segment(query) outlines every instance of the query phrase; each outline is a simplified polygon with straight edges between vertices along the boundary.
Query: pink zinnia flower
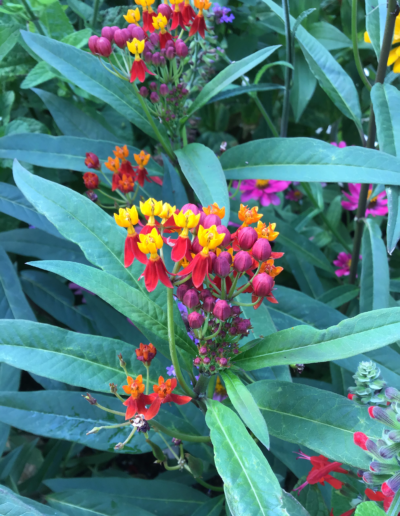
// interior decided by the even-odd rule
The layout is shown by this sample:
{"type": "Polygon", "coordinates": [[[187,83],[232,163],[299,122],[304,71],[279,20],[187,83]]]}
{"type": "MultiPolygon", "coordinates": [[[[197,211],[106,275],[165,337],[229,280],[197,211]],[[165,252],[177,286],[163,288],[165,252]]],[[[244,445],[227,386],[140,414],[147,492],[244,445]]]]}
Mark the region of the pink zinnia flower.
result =
{"type": "Polygon", "coordinates": [[[243,193],[241,197],[241,202],[246,202],[251,199],[258,199],[262,206],[267,206],[271,204],[276,205],[280,205],[280,200],[276,193],[285,190],[290,185],[291,181],[262,180],[244,180],[241,184],[240,189],[243,193]]]}
{"type": "Polygon", "coordinates": [[[291,190],[286,194],[285,198],[292,201],[297,202],[298,202],[302,199],[303,195],[303,194],[301,191],[297,190],[291,190]]]}
{"type": "Polygon", "coordinates": [[[345,141],[340,141],[339,144],[335,142],[330,142],[331,145],[341,148],[347,147],[347,145],[345,141]]]}
{"type": "MultiPolygon", "coordinates": [[[[379,194],[375,197],[371,199],[372,190],[372,186],[370,184],[368,194],[368,202],[366,212],[366,217],[370,214],[374,217],[387,215],[388,211],[387,202],[386,196],[386,192],[384,191],[379,194]]],[[[361,184],[348,183],[350,194],[344,191],[341,192],[347,197],[348,201],[342,201],[341,204],[346,210],[353,211],[357,209],[361,188],[361,184]]]]}

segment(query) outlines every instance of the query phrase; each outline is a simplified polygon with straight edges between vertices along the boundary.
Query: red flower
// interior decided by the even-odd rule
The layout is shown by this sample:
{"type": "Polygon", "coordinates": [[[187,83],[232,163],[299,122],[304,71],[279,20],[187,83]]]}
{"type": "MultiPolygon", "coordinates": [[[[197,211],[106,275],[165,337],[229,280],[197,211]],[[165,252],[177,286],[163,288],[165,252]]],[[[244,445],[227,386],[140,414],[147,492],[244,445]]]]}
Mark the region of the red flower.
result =
{"type": "Polygon", "coordinates": [[[296,490],[299,492],[309,484],[311,485],[319,483],[323,485],[326,482],[331,485],[334,489],[341,489],[344,483],[330,475],[331,472],[336,472],[345,474],[349,474],[347,470],[341,468],[341,463],[337,462],[330,462],[329,459],[322,455],[309,457],[301,452],[299,454],[299,458],[309,460],[313,467],[307,476],[307,480],[300,486],[296,490]]]}
{"type": "Polygon", "coordinates": [[[368,488],[365,491],[365,495],[372,501],[380,502],[385,500],[387,497],[380,491],[373,491],[372,489],[368,488]]]}
{"type": "Polygon", "coordinates": [[[183,405],[189,403],[192,398],[188,396],[184,396],[173,394],[172,391],[176,388],[177,384],[177,379],[169,379],[165,381],[161,375],[158,380],[158,385],[153,386],[154,393],[149,395],[152,401],[151,405],[147,411],[146,419],[150,419],[154,417],[159,411],[161,404],[171,402],[175,403],[179,405],[183,405]]]}
{"type": "Polygon", "coordinates": [[[139,236],[140,241],[138,244],[139,249],[145,254],[150,253],[150,257],[144,271],[139,278],[139,280],[144,276],[146,289],[150,292],[156,288],[159,280],[168,288],[173,288],[173,285],[168,277],[166,268],[164,263],[160,256],[158,255],[157,250],[161,248],[163,244],[163,240],[156,228],[153,228],[150,233],[145,234],[141,233],[139,236]]]}
{"type": "Polygon", "coordinates": [[[128,385],[124,385],[123,389],[125,393],[131,396],[123,403],[127,408],[125,416],[126,420],[133,418],[137,413],[142,414],[147,420],[152,418],[147,416],[147,410],[145,406],[151,403],[151,399],[149,395],[143,394],[145,389],[145,385],[143,383],[142,375],[138,375],[135,381],[134,379],[128,375],[127,380],[128,385]]]}
{"type": "Polygon", "coordinates": [[[182,14],[184,21],[185,25],[189,25],[190,23],[196,16],[195,12],[191,6],[189,0],[185,0],[185,4],[182,8],[182,14]]]}
{"type": "Polygon", "coordinates": [[[99,184],[99,179],[96,173],[86,172],[83,176],[83,180],[86,188],[90,189],[88,190],[93,190],[98,188],[99,184]]]}
{"type": "Polygon", "coordinates": [[[204,17],[203,15],[199,13],[194,20],[189,33],[189,37],[193,36],[197,31],[204,40],[205,37],[206,26],[205,22],[204,17]]]}
{"type": "Polygon", "coordinates": [[[135,350],[137,359],[142,362],[143,362],[146,367],[150,366],[151,362],[154,358],[156,356],[157,352],[156,348],[150,343],[147,345],[140,343],[140,348],[135,350]]]}
{"type": "Polygon", "coordinates": [[[353,436],[354,443],[358,446],[362,448],[363,450],[367,450],[366,443],[368,440],[368,436],[365,434],[361,432],[355,432],[353,436]]]}
{"type": "Polygon", "coordinates": [[[142,59],[138,59],[138,60],[135,59],[132,65],[131,72],[130,82],[132,83],[133,82],[138,78],[140,82],[144,82],[146,77],[146,73],[151,74],[149,75],[154,75],[154,73],[150,71],[147,67],[145,63],[142,59]]]}
{"type": "Polygon", "coordinates": [[[118,184],[118,188],[119,188],[121,192],[126,193],[133,191],[134,187],[134,183],[133,179],[131,175],[123,174],[119,175],[118,184]]]}
{"type": "Polygon", "coordinates": [[[127,236],[125,241],[124,260],[124,266],[129,267],[133,262],[136,257],[142,264],[147,264],[147,258],[145,254],[141,252],[138,246],[139,240],[139,236],[136,232],[134,227],[138,222],[139,219],[136,207],[134,206],[131,208],[119,209],[119,214],[114,214],[115,222],[121,227],[127,228],[127,236]]]}
{"type": "Polygon", "coordinates": [[[180,9],[179,3],[176,3],[175,6],[172,17],[172,21],[171,30],[173,30],[179,27],[180,26],[184,31],[185,29],[185,24],[184,19],[182,13],[180,9]]]}
{"type": "Polygon", "coordinates": [[[99,170],[101,169],[101,167],[98,156],[96,154],[89,152],[90,153],[86,153],[85,165],[89,168],[91,168],[99,170]]]}
{"type": "Polygon", "coordinates": [[[160,40],[160,49],[164,49],[167,42],[171,40],[172,40],[172,38],[171,34],[167,31],[163,32],[160,32],[159,36],[160,40]]]}

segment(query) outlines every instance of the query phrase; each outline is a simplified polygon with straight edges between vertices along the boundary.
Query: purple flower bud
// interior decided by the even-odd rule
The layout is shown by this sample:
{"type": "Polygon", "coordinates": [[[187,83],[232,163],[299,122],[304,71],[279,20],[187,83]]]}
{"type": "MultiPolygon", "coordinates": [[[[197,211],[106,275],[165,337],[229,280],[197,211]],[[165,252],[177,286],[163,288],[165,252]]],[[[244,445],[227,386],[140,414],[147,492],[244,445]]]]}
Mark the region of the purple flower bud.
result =
{"type": "Polygon", "coordinates": [[[96,41],[96,46],[98,53],[104,57],[109,57],[112,51],[112,47],[110,42],[107,38],[103,37],[101,37],[96,41]]]}
{"type": "Polygon", "coordinates": [[[208,357],[206,357],[203,359],[203,363],[207,365],[211,362],[211,359],[208,357]]]}
{"type": "Polygon", "coordinates": [[[119,27],[117,26],[112,26],[111,29],[112,29],[113,39],[114,41],[114,35],[116,30],[119,30],[119,27]]]}
{"type": "MultiPolygon", "coordinates": [[[[167,85],[165,84],[161,84],[160,87],[160,94],[164,97],[166,97],[169,93],[169,89],[167,85]]],[[[161,4],[164,5],[166,4],[161,4]]]]}
{"type": "Polygon", "coordinates": [[[147,98],[149,94],[149,93],[148,89],[144,86],[142,86],[139,91],[140,95],[145,98],[147,98]]]}
{"type": "Polygon", "coordinates": [[[391,400],[400,402],[400,393],[396,388],[390,387],[385,390],[385,394],[388,399],[391,400]]]}
{"type": "Polygon", "coordinates": [[[192,309],[199,305],[200,299],[199,301],[199,296],[196,290],[194,289],[189,289],[184,295],[182,301],[184,305],[188,308],[192,309]]]}
{"type": "Polygon", "coordinates": [[[150,100],[152,103],[156,103],[159,102],[160,99],[158,94],[154,91],[150,94],[150,100]]]}
{"type": "Polygon", "coordinates": [[[202,356],[203,355],[207,354],[208,350],[206,346],[202,346],[199,350],[199,352],[202,356]]]}
{"type": "Polygon", "coordinates": [[[181,440],[176,438],[172,438],[172,442],[175,446],[179,446],[182,442],[181,440]]]}
{"type": "Polygon", "coordinates": [[[173,40],[168,40],[165,44],[165,50],[170,47],[174,48],[175,50],[175,44],[173,40]]]}
{"type": "Polygon", "coordinates": [[[119,29],[114,32],[114,41],[116,45],[120,48],[124,48],[126,45],[127,40],[126,35],[124,31],[120,29],[119,29]]]}
{"type": "Polygon", "coordinates": [[[136,38],[137,39],[140,41],[144,40],[145,38],[145,33],[142,28],[134,24],[130,24],[128,27],[129,32],[132,39],[136,38]]]}
{"type": "MultiPolygon", "coordinates": [[[[233,306],[232,309],[232,314],[235,315],[240,315],[241,311],[240,307],[238,306],[233,306]]],[[[223,254],[222,252],[220,256],[223,254]]],[[[228,252],[227,254],[229,254],[228,252]]]]}
{"type": "Polygon", "coordinates": [[[400,489],[400,472],[396,474],[393,477],[386,481],[387,486],[395,493],[400,489]]]}
{"type": "Polygon", "coordinates": [[[205,320],[203,315],[197,312],[193,312],[188,315],[188,321],[190,328],[195,329],[201,328],[205,320]]]}
{"type": "Polygon", "coordinates": [[[122,30],[125,36],[126,40],[127,41],[131,41],[132,39],[130,32],[127,28],[123,28],[122,30]]]}
{"type": "MultiPolygon", "coordinates": [[[[200,225],[204,227],[204,222],[207,216],[203,211],[200,212],[199,227],[200,225]]],[[[174,99],[171,99],[171,103],[172,101],[174,99]]]]}
{"type": "Polygon", "coordinates": [[[201,359],[200,357],[196,357],[193,362],[193,363],[195,366],[199,366],[201,363],[201,359]]]}
{"type": "Polygon", "coordinates": [[[182,92],[183,95],[187,95],[189,92],[190,91],[185,88],[184,89],[183,87],[182,92]]]}
{"type": "Polygon", "coordinates": [[[221,224],[221,218],[214,214],[210,214],[205,216],[203,227],[207,229],[214,225],[216,226],[220,226],[221,224]]]}
{"type": "Polygon", "coordinates": [[[209,252],[209,256],[211,259],[211,268],[213,268],[214,262],[216,258],[216,254],[212,251],[209,252]]]}
{"type": "Polygon", "coordinates": [[[154,47],[158,47],[159,46],[159,42],[160,38],[159,39],[159,34],[155,32],[153,32],[150,36],[150,41],[154,47]]]}
{"type": "Polygon", "coordinates": [[[157,12],[160,13],[167,18],[168,22],[169,21],[172,15],[172,11],[171,7],[167,4],[160,4],[157,9],[157,12]]]}
{"type": "Polygon", "coordinates": [[[165,66],[166,62],[166,60],[164,56],[162,55],[160,55],[160,66],[165,66]]]}
{"type": "Polygon", "coordinates": [[[227,302],[226,300],[218,300],[215,305],[213,312],[213,315],[218,319],[222,321],[226,321],[231,315],[231,308],[227,302]]]}
{"type": "Polygon", "coordinates": [[[209,370],[212,372],[216,371],[214,370],[216,369],[214,365],[210,366],[209,370]]]}
{"type": "Polygon", "coordinates": [[[212,296],[211,292],[207,289],[202,289],[200,293],[200,299],[203,301],[208,297],[212,296]]]}
{"type": "Polygon", "coordinates": [[[168,46],[170,47],[166,48],[166,53],[165,55],[168,60],[170,60],[174,59],[175,55],[175,48],[172,46],[168,46]]]}
{"type": "Polygon", "coordinates": [[[251,249],[255,243],[257,241],[258,237],[257,233],[254,228],[250,227],[245,227],[240,230],[238,238],[238,242],[241,249],[246,251],[251,249]]]}
{"type": "Polygon", "coordinates": [[[231,240],[231,235],[227,227],[223,225],[217,225],[217,232],[220,234],[225,234],[224,239],[221,245],[222,247],[226,247],[230,244],[231,240]]]}
{"type": "Polygon", "coordinates": [[[224,357],[222,357],[219,361],[220,366],[222,367],[226,367],[228,363],[228,360],[224,357]]]}
{"type": "Polygon", "coordinates": [[[97,202],[98,198],[98,195],[94,192],[90,190],[86,192],[87,197],[92,201],[95,202],[97,202]]]}
{"type": "Polygon", "coordinates": [[[176,52],[177,56],[181,58],[185,58],[188,54],[189,50],[186,44],[182,41],[179,45],[177,40],[175,47],[176,45],[176,52]]]}
{"type": "Polygon", "coordinates": [[[244,251],[239,251],[235,256],[233,261],[233,265],[236,271],[240,272],[244,272],[249,269],[252,265],[253,261],[251,256],[250,256],[248,252],[244,251]]]}
{"type": "Polygon", "coordinates": [[[259,238],[255,243],[252,250],[252,254],[255,259],[261,262],[264,262],[270,258],[271,254],[271,248],[270,244],[268,240],[264,238],[259,238]]]}
{"type": "Polygon", "coordinates": [[[156,49],[155,48],[151,41],[149,41],[149,40],[145,42],[145,45],[144,52],[149,51],[147,52],[152,52],[156,49]]]}
{"type": "Polygon", "coordinates": [[[208,296],[204,301],[202,307],[204,312],[208,313],[213,311],[215,305],[215,301],[213,297],[212,296],[208,296]]]}
{"type": "Polygon", "coordinates": [[[253,280],[252,284],[254,293],[257,297],[264,297],[268,296],[271,292],[274,284],[274,281],[272,277],[265,273],[261,273],[256,276],[253,280]]]}
{"type": "Polygon", "coordinates": [[[230,273],[231,269],[230,264],[226,258],[222,257],[220,256],[215,259],[213,266],[213,272],[218,276],[221,278],[226,278],[230,273]]]}
{"type": "Polygon", "coordinates": [[[152,56],[152,62],[155,66],[159,66],[161,63],[161,56],[159,52],[155,52],[152,56]]]}
{"type": "Polygon", "coordinates": [[[189,210],[191,210],[192,211],[194,215],[198,215],[200,212],[199,208],[194,204],[190,203],[186,203],[188,204],[183,205],[181,210],[183,214],[184,213],[189,210]]]}
{"type": "Polygon", "coordinates": [[[151,91],[156,91],[157,89],[157,83],[154,81],[153,81],[149,83],[149,87],[151,91]]]}
{"type": "Polygon", "coordinates": [[[93,55],[98,53],[97,46],[96,47],[98,39],[99,40],[98,36],[94,35],[89,38],[88,43],[89,48],[93,55]]]}
{"type": "Polygon", "coordinates": [[[190,288],[187,284],[187,282],[184,283],[178,286],[176,293],[177,298],[181,301],[182,301],[185,294],[189,289],[190,288]]]}
{"type": "Polygon", "coordinates": [[[237,334],[237,330],[236,328],[232,326],[232,327],[229,328],[228,332],[230,335],[234,335],[237,334]]]}
{"type": "Polygon", "coordinates": [[[102,28],[101,32],[101,36],[107,39],[111,42],[112,42],[114,32],[112,28],[108,26],[106,26],[102,28]]]}
{"type": "Polygon", "coordinates": [[[246,322],[249,320],[240,320],[238,324],[237,325],[237,329],[238,333],[245,335],[247,332],[249,328],[249,324],[246,322]]]}
{"type": "Polygon", "coordinates": [[[145,51],[143,54],[143,58],[145,62],[150,63],[152,63],[152,59],[153,55],[150,51],[145,51]]]}

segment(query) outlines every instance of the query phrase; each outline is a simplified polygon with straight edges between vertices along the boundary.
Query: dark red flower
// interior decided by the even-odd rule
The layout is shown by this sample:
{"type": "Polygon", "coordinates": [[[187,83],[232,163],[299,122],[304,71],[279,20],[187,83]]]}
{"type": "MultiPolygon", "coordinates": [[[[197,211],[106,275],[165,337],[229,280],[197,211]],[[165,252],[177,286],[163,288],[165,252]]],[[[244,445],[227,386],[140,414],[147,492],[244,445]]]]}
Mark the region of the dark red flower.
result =
{"type": "Polygon", "coordinates": [[[99,184],[99,179],[96,173],[86,172],[83,176],[83,180],[86,188],[90,189],[88,190],[93,190],[98,188],[99,184]]]}

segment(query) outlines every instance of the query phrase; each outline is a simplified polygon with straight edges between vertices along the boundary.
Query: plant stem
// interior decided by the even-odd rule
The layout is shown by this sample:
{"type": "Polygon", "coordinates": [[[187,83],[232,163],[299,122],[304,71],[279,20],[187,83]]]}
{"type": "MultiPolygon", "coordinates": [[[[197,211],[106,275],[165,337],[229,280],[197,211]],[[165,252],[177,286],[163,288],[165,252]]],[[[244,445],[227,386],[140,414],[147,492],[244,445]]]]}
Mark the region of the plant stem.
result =
{"type": "Polygon", "coordinates": [[[210,377],[208,377],[202,374],[200,374],[199,378],[194,388],[195,393],[199,396],[201,394],[205,393],[207,388],[210,377]]]}
{"type": "Polygon", "coordinates": [[[217,378],[218,377],[215,373],[211,378],[208,384],[207,389],[207,398],[209,399],[213,399],[213,395],[214,395],[217,378]]]}
{"type": "Polygon", "coordinates": [[[193,442],[198,443],[210,443],[210,436],[195,436],[188,434],[183,433],[176,430],[171,430],[161,425],[158,421],[152,420],[148,422],[152,427],[159,431],[164,433],[169,436],[174,437],[183,441],[193,442]]]}
{"type": "MultiPolygon", "coordinates": [[[[362,184],[358,204],[355,220],[356,224],[353,246],[349,279],[349,284],[354,284],[356,279],[363,229],[363,225],[368,197],[369,184],[362,184]]],[[[388,0],[387,14],[384,34],[378,66],[375,84],[378,83],[383,84],[385,78],[389,53],[391,48],[396,17],[395,9],[397,4],[397,0],[388,0]]],[[[368,135],[367,148],[372,149],[374,148],[376,133],[375,117],[372,103],[371,103],[368,135]]]]}
{"type": "Polygon", "coordinates": [[[147,366],[145,366],[147,371],[146,386],[146,394],[147,396],[149,392],[150,378],[150,368],[147,364],[147,366]]]}
{"type": "Polygon", "coordinates": [[[353,51],[356,67],[359,75],[363,83],[369,92],[371,89],[371,85],[368,80],[364,72],[364,71],[359,53],[358,46],[357,20],[357,8],[358,0],[352,0],[352,6],[351,29],[352,41],[353,47],[353,51]]]}
{"type": "Polygon", "coordinates": [[[173,289],[168,287],[167,292],[167,308],[168,330],[169,347],[171,358],[172,363],[174,367],[177,380],[178,378],[179,383],[187,395],[195,399],[196,394],[186,382],[183,377],[178,358],[175,341],[174,327],[173,312],[173,306],[174,302],[173,295],[173,289]]]}
{"type": "Polygon", "coordinates": [[[134,92],[142,107],[151,126],[158,140],[171,160],[175,161],[175,157],[169,144],[165,140],[161,134],[151,115],[144,99],[140,94],[138,89],[135,83],[132,83],[134,92]]]}
{"type": "Polygon", "coordinates": [[[264,118],[274,137],[279,137],[279,134],[272,121],[267,111],[266,110],[258,97],[257,93],[253,94],[252,96],[256,104],[264,118]]]}
{"type": "Polygon", "coordinates": [[[125,416],[125,413],[123,412],[115,411],[107,408],[97,403],[96,404],[95,406],[107,412],[122,416],[125,416]]]}
{"type": "Polygon", "coordinates": [[[209,489],[213,491],[221,492],[225,491],[223,487],[219,487],[213,486],[204,481],[198,477],[194,477],[197,482],[204,487],[209,489]]]}
{"type": "Polygon", "coordinates": [[[32,9],[30,5],[29,0],[22,0],[22,3],[24,7],[27,12],[28,16],[35,26],[39,34],[44,35],[45,35],[45,33],[42,27],[39,19],[35,14],[32,9]]]}
{"type": "Polygon", "coordinates": [[[254,302],[252,303],[240,303],[236,302],[232,303],[233,305],[238,306],[251,307],[256,305],[260,300],[260,298],[256,298],[258,299],[254,302]]]}
{"type": "MultiPolygon", "coordinates": [[[[290,103],[289,104],[290,96],[290,87],[292,71],[291,67],[287,67],[285,73],[285,88],[282,115],[280,137],[286,137],[288,128],[289,117],[290,103]]],[[[292,48],[292,44],[291,39],[292,38],[290,22],[290,17],[289,0],[282,0],[282,4],[285,18],[286,51],[286,61],[291,64],[293,64],[292,48]]]]}
{"type": "Polygon", "coordinates": [[[92,21],[91,26],[93,31],[94,31],[96,26],[98,14],[100,4],[100,0],[94,0],[94,4],[92,21]]]}
{"type": "Polygon", "coordinates": [[[392,502],[388,511],[387,512],[387,516],[397,516],[400,510],[400,489],[396,494],[392,502]]]}

